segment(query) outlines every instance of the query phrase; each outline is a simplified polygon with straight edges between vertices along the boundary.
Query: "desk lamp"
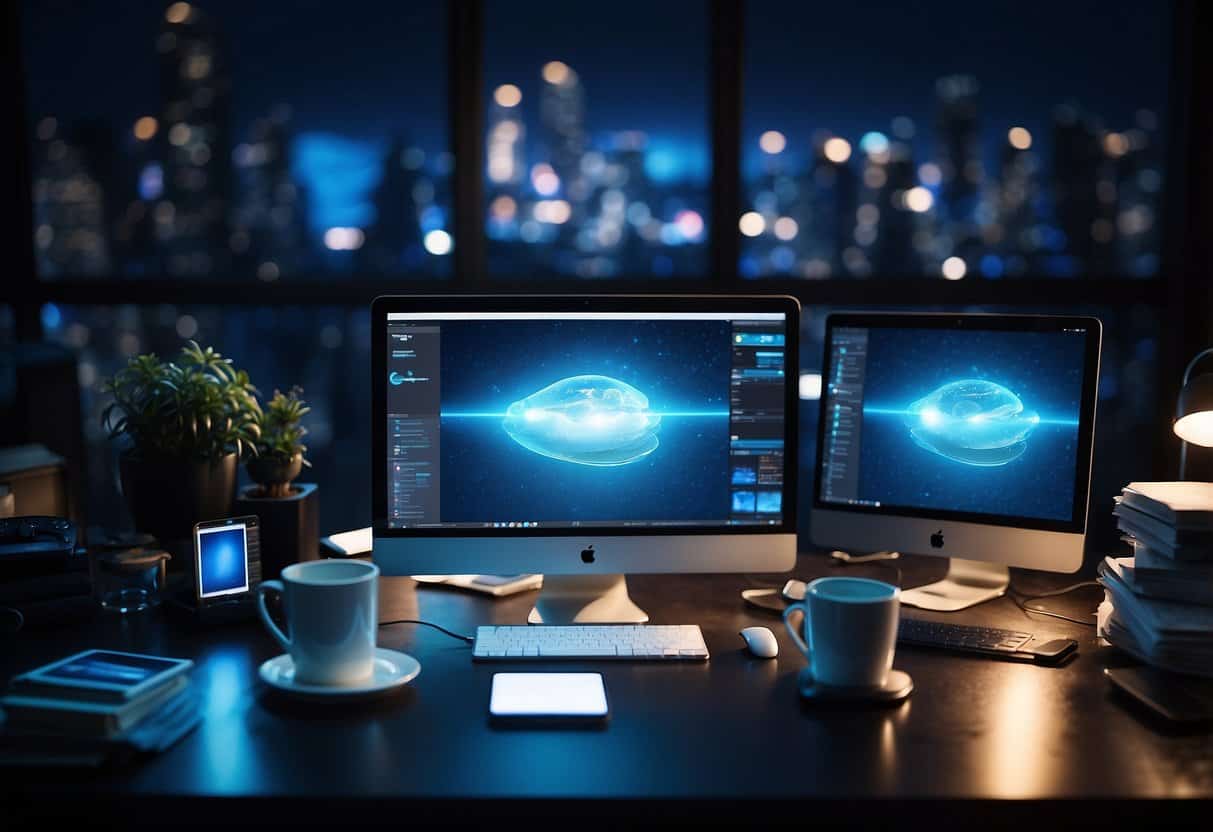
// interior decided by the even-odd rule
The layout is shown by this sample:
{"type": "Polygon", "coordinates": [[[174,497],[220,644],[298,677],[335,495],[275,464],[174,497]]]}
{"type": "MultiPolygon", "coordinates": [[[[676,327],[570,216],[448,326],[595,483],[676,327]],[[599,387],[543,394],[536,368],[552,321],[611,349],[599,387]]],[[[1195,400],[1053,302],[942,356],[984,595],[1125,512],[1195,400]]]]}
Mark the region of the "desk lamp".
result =
{"type": "Polygon", "coordinates": [[[1179,470],[1179,479],[1183,480],[1185,476],[1188,443],[1206,447],[1213,447],[1213,374],[1203,374],[1192,377],[1192,371],[1203,358],[1213,354],[1213,346],[1200,352],[1190,361],[1184,372],[1181,390],[1178,399],[1176,417],[1173,427],[1174,433],[1182,440],[1179,470]]]}

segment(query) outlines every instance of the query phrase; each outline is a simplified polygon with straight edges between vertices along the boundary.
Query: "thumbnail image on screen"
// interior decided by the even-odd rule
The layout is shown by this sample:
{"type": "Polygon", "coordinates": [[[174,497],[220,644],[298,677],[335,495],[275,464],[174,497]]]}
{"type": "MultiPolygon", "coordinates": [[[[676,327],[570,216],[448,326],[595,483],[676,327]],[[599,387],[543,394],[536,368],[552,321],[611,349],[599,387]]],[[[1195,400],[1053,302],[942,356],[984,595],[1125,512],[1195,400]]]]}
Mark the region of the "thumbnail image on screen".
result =
{"type": "Polygon", "coordinates": [[[205,598],[238,593],[249,589],[248,574],[246,528],[244,524],[197,530],[199,596],[205,598]]]}

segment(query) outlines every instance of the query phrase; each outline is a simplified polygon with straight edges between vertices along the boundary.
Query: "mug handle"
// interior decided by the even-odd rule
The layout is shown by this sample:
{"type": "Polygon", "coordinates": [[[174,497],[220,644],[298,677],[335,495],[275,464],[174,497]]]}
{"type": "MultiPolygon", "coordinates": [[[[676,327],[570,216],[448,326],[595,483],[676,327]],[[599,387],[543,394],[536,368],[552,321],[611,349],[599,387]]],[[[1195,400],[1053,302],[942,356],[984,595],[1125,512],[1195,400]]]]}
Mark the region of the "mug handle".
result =
{"type": "Polygon", "coordinates": [[[810,655],[810,649],[801,636],[796,627],[792,625],[788,618],[795,612],[800,612],[802,616],[808,616],[808,611],[805,603],[795,603],[790,605],[784,610],[782,618],[788,633],[797,647],[807,659],[810,655]]]}
{"type": "Polygon", "coordinates": [[[274,622],[270,616],[265,601],[265,593],[269,590],[275,591],[280,595],[284,594],[284,587],[281,581],[275,580],[268,580],[260,583],[257,592],[257,608],[262,621],[270,633],[283,649],[289,652],[291,648],[291,642],[282,631],[274,622]]]}

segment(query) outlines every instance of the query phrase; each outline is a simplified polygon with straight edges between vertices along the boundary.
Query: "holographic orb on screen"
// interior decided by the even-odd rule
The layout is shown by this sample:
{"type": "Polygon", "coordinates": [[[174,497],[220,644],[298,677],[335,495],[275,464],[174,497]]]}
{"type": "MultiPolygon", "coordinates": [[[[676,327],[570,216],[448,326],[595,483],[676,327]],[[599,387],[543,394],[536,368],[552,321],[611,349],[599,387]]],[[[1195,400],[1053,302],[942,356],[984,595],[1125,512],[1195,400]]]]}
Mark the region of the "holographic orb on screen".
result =
{"type": "Polygon", "coordinates": [[[531,451],[557,460],[591,466],[620,466],[636,461],[653,452],[659,445],[657,434],[661,416],[649,412],[648,398],[633,386],[608,376],[588,374],[563,378],[510,405],[503,420],[503,428],[519,444],[531,451]]]}
{"type": "Polygon", "coordinates": [[[905,423],[914,441],[924,449],[954,461],[968,465],[990,467],[1005,465],[1020,456],[1026,448],[1028,436],[1040,421],[1038,414],[1027,410],[1018,396],[1002,385],[982,379],[963,379],[945,384],[926,396],[910,404],[906,410],[905,423]]]}

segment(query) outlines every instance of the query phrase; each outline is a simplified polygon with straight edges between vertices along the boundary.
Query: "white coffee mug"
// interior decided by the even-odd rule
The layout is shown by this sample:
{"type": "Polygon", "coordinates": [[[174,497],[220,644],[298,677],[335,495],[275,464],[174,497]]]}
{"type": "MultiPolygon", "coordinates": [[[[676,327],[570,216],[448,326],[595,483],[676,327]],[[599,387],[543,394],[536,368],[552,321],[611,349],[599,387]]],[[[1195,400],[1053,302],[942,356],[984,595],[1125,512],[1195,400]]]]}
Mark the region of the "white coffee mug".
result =
{"type": "Polygon", "coordinates": [[[378,577],[381,571],[375,564],[357,560],[319,560],[290,565],[281,571],[282,580],[266,580],[258,587],[258,611],[269,632],[292,657],[296,681],[306,684],[338,686],[358,684],[373,674],[378,618],[378,577]],[[266,592],[275,591],[282,595],[288,634],[283,633],[270,617],[265,604],[266,592]]]}
{"type": "Polygon", "coordinates": [[[807,584],[804,602],[790,605],[783,614],[785,626],[797,646],[809,661],[809,671],[814,680],[822,685],[844,687],[877,688],[886,684],[893,662],[899,619],[900,589],[885,582],[864,578],[838,576],[819,578],[807,584]],[[789,618],[797,611],[803,614],[804,640],[789,618]]]}

